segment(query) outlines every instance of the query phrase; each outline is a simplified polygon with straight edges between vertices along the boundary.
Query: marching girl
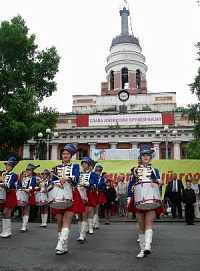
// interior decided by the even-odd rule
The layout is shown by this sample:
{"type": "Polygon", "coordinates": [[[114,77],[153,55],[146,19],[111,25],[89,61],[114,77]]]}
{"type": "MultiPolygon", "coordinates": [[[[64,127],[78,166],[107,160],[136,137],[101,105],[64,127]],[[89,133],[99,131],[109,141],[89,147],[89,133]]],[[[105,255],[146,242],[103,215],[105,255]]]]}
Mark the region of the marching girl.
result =
{"type": "Polygon", "coordinates": [[[89,231],[90,234],[93,234],[93,208],[97,203],[97,198],[95,194],[94,195],[93,190],[95,191],[98,184],[98,180],[97,176],[94,172],[89,170],[89,167],[91,163],[91,159],[88,157],[83,157],[81,164],[83,170],[80,174],[78,188],[82,197],[82,200],[85,201],[86,209],[85,213],[79,214],[79,231],[80,235],[78,239],[77,240],[82,244],[85,240],[87,224],[87,220],[88,221],[89,231]],[[86,196],[85,194],[84,192],[86,192],[86,196]]]}
{"type": "Polygon", "coordinates": [[[95,168],[95,172],[98,176],[98,187],[97,185],[98,191],[97,190],[98,199],[98,203],[95,208],[95,213],[93,217],[93,224],[95,229],[98,229],[99,227],[99,208],[100,204],[104,204],[108,202],[107,201],[104,192],[102,190],[105,186],[105,178],[102,176],[101,175],[103,168],[101,165],[97,165],[95,168]]]}
{"type": "Polygon", "coordinates": [[[134,192],[132,192],[134,187],[138,183],[142,182],[142,179],[148,179],[151,181],[157,182],[160,187],[163,183],[160,177],[158,169],[153,169],[151,166],[150,161],[152,157],[152,153],[155,152],[147,146],[142,146],[140,149],[139,161],[138,166],[132,169],[133,177],[129,183],[128,196],[131,197],[130,201],[127,207],[127,210],[137,214],[137,219],[139,226],[139,236],[140,252],[137,256],[137,258],[142,258],[151,253],[151,246],[153,234],[153,224],[156,213],[157,214],[164,212],[163,206],[150,210],[142,210],[135,207],[134,196],[134,192]]]}
{"type": "Polygon", "coordinates": [[[17,188],[29,194],[28,202],[27,206],[21,206],[22,212],[22,227],[20,230],[20,232],[24,233],[25,232],[28,230],[28,223],[30,211],[30,206],[35,205],[35,197],[34,192],[36,184],[36,175],[34,171],[38,166],[34,166],[33,164],[29,163],[26,168],[26,170],[24,173],[24,175],[21,180],[18,181],[18,183],[17,188]]]}
{"type": "MultiPolygon", "coordinates": [[[[47,169],[44,169],[42,173],[41,174],[41,178],[38,183],[37,181],[36,184],[35,191],[38,191],[43,193],[47,193],[47,189],[48,185],[49,185],[51,172],[47,169]]],[[[47,204],[40,206],[41,216],[41,220],[42,222],[40,226],[41,227],[47,228],[46,227],[48,216],[48,201],[47,204]]]]}
{"type": "Polygon", "coordinates": [[[52,213],[56,214],[58,226],[58,242],[56,248],[56,255],[62,255],[68,251],[68,239],[71,225],[75,213],[85,213],[85,207],[82,200],[79,192],[76,186],[79,180],[79,174],[80,176],[79,168],[79,164],[73,164],[70,162],[73,155],[77,152],[77,149],[72,143],[67,143],[62,151],[62,164],[55,167],[53,174],[52,183],[58,179],[62,185],[66,182],[69,182],[73,188],[73,193],[72,191],[74,203],[71,207],[64,209],[55,209],[51,208],[52,213]],[[61,177],[59,172],[62,172],[61,177]]]}
{"type": "Polygon", "coordinates": [[[2,205],[3,211],[3,215],[2,224],[3,230],[1,234],[0,235],[1,237],[6,238],[10,237],[12,235],[11,226],[11,216],[12,208],[18,205],[16,195],[16,191],[17,178],[18,178],[17,174],[13,172],[13,169],[17,163],[16,159],[14,157],[10,157],[7,162],[3,163],[6,167],[6,173],[4,174],[4,178],[3,182],[0,183],[0,189],[5,188],[6,190],[6,203],[2,205]]]}

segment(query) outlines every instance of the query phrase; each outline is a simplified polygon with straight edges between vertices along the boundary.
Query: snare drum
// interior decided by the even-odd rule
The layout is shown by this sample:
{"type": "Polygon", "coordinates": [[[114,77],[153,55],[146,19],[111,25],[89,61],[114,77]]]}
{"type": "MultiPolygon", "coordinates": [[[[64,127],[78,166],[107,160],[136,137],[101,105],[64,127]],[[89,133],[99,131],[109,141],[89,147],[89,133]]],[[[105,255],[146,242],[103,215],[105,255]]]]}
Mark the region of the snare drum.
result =
{"type": "Polygon", "coordinates": [[[161,200],[159,187],[157,183],[154,183],[150,181],[142,181],[144,182],[139,182],[135,184],[134,196],[135,204],[136,208],[142,210],[152,210],[157,208],[161,206],[161,200]]]}
{"type": "Polygon", "coordinates": [[[29,200],[29,194],[23,190],[21,189],[20,189],[16,191],[16,194],[18,205],[19,206],[23,207],[28,206],[29,200]]]}
{"type": "Polygon", "coordinates": [[[4,187],[0,187],[0,204],[3,203],[7,202],[6,201],[6,189],[4,187]]]}
{"type": "Polygon", "coordinates": [[[69,183],[65,183],[62,189],[61,185],[62,186],[60,182],[54,182],[53,185],[48,187],[48,202],[50,207],[56,209],[64,209],[68,208],[72,206],[74,202],[73,200],[72,191],[71,185],[69,183]]]}
{"type": "Polygon", "coordinates": [[[48,199],[47,194],[46,192],[42,192],[38,191],[39,192],[35,192],[35,197],[36,205],[39,206],[43,206],[48,204],[48,199]]]}
{"type": "Polygon", "coordinates": [[[88,202],[87,191],[85,187],[81,186],[78,185],[78,188],[79,192],[84,204],[88,202]]]}

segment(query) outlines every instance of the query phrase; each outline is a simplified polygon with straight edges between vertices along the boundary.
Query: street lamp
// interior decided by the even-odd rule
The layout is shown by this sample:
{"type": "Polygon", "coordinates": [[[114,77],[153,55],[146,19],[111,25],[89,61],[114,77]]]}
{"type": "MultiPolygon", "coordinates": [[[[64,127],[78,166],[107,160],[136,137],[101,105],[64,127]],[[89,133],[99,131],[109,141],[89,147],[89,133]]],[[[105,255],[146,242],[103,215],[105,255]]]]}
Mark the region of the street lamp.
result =
{"type": "MultiPolygon", "coordinates": [[[[165,133],[165,158],[167,161],[168,157],[168,148],[169,136],[168,138],[170,130],[168,125],[165,125],[163,129],[165,133]]],[[[155,133],[156,136],[160,136],[161,132],[160,130],[157,130],[155,133]]],[[[177,131],[175,129],[173,132],[172,130],[172,135],[175,136],[177,135],[177,131]]]]}
{"type": "MultiPolygon", "coordinates": [[[[49,148],[50,138],[50,134],[52,134],[51,129],[49,128],[46,129],[47,139],[43,139],[43,135],[44,134],[40,132],[39,134],[38,132],[38,138],[42,139],[44,140],[47,145],[47,160],[49,160],[49,148]]],[[[60,135],[56,132],[53,133],[54,138],[58,138],[59,136],[60,135]]]]}

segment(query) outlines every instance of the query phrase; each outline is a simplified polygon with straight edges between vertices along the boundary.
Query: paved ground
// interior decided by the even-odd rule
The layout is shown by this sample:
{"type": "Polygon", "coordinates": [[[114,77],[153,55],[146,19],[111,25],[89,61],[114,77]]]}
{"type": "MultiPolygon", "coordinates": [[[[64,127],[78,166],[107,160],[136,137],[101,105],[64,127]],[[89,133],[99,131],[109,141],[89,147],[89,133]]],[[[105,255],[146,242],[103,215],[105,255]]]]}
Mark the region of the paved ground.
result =
{"type": "Polygon", "coordinates": [[[152,254],[140,260],[135,257],[139,251],[139,246],[136,241],[137,237],[137,226],[136,222],[114,222],[109,225],[101,224],[101,228],[95,231],[94,235],[87,235],[87,240],[85,244],[79,244],[76,240],[78,236],[78,226],[75,222],[72,227],[69,240],[69,252],[61,256],[56,256],[54,248],[57,242],[56,223],[48,224],[48,228],[44,229],[39,228],[39,223],[29,223],[29,231],[26,233],[21,233],[17,230],[21,227],[21,222],[15,222],[12,224],[13,228],[13,236],[8,239],[0,238],[0,270],[5,271],[23,271],[27,270],[42,271],[48,271],[53,270],[58,271],[71,270],[75,271],[82,270],[122,270],[145,271],[156,270],[195,271],[200,270],[200,223],[197,223],[193,226],[186,226],[185,223],[176,222],[172,223],[163,221],[162,223],[155,223],[153,249],[152,254]]]}

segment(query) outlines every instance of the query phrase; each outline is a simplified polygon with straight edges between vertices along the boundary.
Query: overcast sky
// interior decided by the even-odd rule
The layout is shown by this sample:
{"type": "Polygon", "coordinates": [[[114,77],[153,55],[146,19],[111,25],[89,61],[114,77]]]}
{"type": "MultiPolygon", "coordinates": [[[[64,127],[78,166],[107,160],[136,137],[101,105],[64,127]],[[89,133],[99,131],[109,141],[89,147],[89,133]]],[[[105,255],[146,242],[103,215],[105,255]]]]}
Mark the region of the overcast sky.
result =
{"type": "MultiPolygon", "coordinates": [[[[36,34],[36,42],[39,46],[40,50],[56,46],[58,53],[61,58],[59,69],[56,79],[58,91],[53,94],[53,96],[45,100],[42,104],[51,107],[56,108],[61,112],[71,112],[72,106],[72,95],[96,94],[100,94],[101,88],[101,82],[106,81],[105,65],[112,39],[121,32],[121,19],[119,13],[119,7],[125,2],[121,0],[35,0],[1,0],[0,17],[0,21],[9,20],[18,14],[25,20],[30,32],[36,34]]],[[[200,8],[195,0],[128,0],[131,14],[132,26],[134,35],[139,38],[143,54],[146,58],[146,64],[148,68],[147,75],[147,83],[148,91],[153,92],[177,92],[177,106],[185,106],[190,103],[197,102],[197,97],[191,94],[189,89],[188,84],[193,82],[198,70],[199,64],[197,60],[197,49],[195,46],[200,39],[200,8]]]]}

